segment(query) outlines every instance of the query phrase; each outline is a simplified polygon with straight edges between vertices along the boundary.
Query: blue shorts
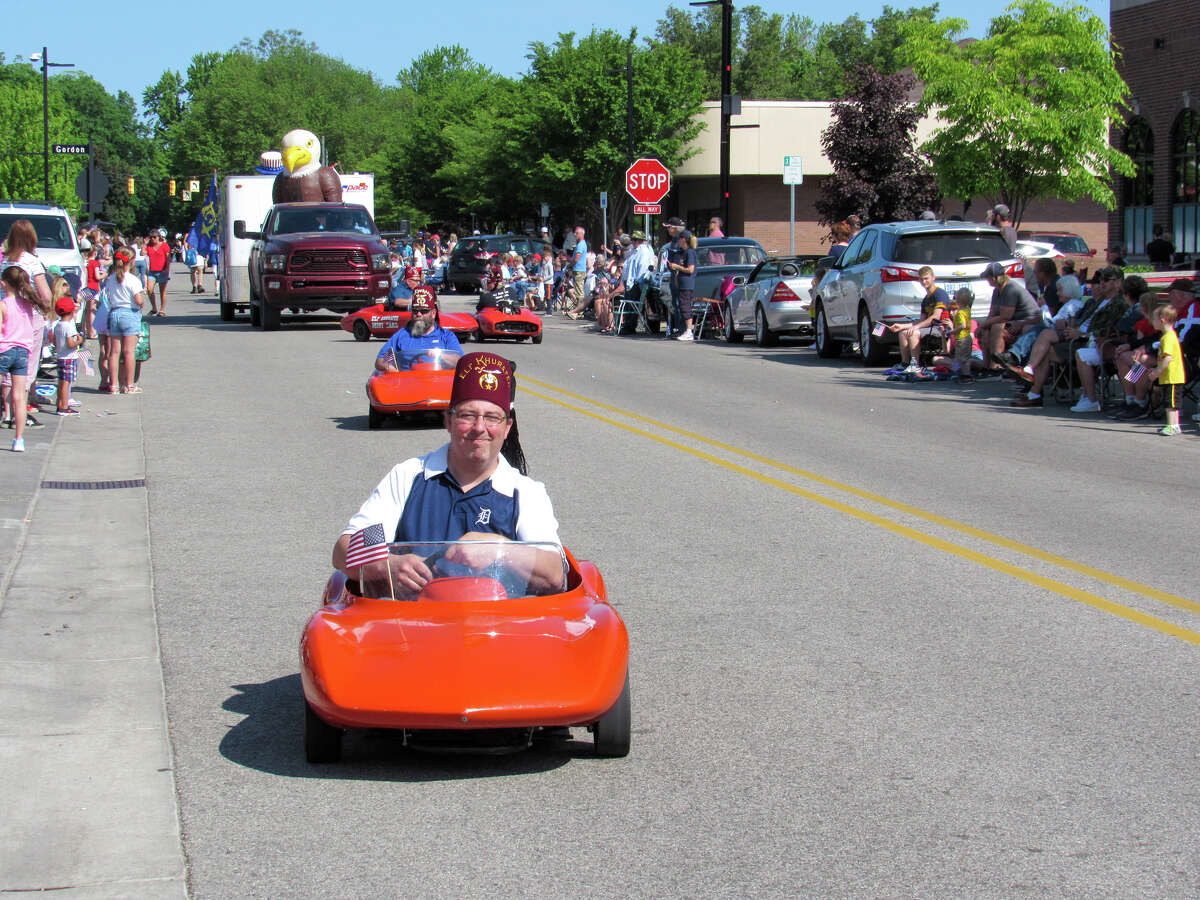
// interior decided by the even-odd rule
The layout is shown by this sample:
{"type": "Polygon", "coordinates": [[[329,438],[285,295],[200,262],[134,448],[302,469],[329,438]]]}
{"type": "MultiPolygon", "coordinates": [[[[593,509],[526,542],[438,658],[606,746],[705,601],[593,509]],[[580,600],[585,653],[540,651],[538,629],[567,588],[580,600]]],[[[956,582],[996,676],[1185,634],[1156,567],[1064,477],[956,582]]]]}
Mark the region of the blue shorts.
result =
{"type": "Polygon", "coordinates": [[[29,351],[23,347],[12,347],[0,353],[0,374],[24,376],[28,374],[28,361],[29,351]]]}
{"type": "Polygon", "coordinates": [[[121,307],[110,310],[107,323],[108,329],[107,333],[111,336],[118,336],[123,337],[140,335],[142,317],[140,311],[128,308],[121,307]]]}
{"type": "Polygon", "coordinates": [[[149,272],[148,279],[163,285],[168,283],[170,276],[169,268],[158,272],[149,272]]]}

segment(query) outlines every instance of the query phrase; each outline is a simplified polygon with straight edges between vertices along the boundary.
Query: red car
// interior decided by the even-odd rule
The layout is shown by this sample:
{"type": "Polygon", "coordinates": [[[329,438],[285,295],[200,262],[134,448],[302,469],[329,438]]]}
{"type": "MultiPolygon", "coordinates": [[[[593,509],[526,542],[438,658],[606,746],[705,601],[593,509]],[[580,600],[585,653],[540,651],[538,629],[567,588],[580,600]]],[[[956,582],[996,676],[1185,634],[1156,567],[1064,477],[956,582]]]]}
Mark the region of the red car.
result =
{"type": "Polygon", "coordinates": [[[368,426],[372,429],[379,429],[388,417],[423,412],[438,411],[448,409],[455,367],[460,356],[454,352],[436,349],[421,352],[409,358],[396,360],[398,371],[390,372],[373,371],[366,383],[366,393],[369,401],[368,426]]]}
{"type": "Polygon", "coordinates": [[[301,675],[305,700],[304,748],[309,763],[335,763],[341,758],[343,733],[348,729],[394,729],[407,747],[425,750],[494,753],[518,751],[530,746],[540,735],[565,737],[564,729],[576,727],[591,731],[598,756],[623,757],[629,753],[631,728],[627,629],[609,600],[598,568],[550,544],[470,541],[388,546],[386,556],[357,568],[354,581],[337,571],[326,585],[321,608],[308,620],[300,644],[301,675]],[[434,576],[415,596],[392,582],[390,560],[401,554],[421,555],[434,576]],[[532,574],[545,559],[565,564],[565,589],[538,587],[532,574]]]}
{"type": "Polygon", "coordinates": [[[542,343],[542,323],[540,317],[518,303],[510,289],[505,287],[493,292],[485,292],[477,302],[475,320],[477,324],[479,340],[508,338],[520,341],[528,339],[535,344],[542,343]]]}
{"type": "MultiPolygon", "coordinates": [[[[339,323],[342,329],[352,333],[357,341],[368,341],[373,337],[386,339],[405,326],[411,318],[411,313],[406,309],[398,309],[382,304],[376,304],[346,315],[339,323]]],[[[438,312],[440,326],[455,333],[460,341],[478,340],[480,326],[474,317],[467,313],[438,312]]]]}

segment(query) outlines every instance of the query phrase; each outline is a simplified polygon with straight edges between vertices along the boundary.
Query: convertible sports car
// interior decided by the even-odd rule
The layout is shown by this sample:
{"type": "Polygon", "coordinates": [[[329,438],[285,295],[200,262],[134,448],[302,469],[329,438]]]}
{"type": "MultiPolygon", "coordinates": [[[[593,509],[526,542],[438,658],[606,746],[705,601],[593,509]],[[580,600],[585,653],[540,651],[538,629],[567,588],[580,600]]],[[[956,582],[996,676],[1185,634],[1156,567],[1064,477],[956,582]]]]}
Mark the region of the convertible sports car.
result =
{"type": "Polygon", "coordinates": [[[460,355],[449,351],[432,349],[395,360],[398,372],[373,372],[366,382],[366,393],[369,401],[368,426],[372,429],[380,429],[387,417],[412,413],[443,410],[448,408],[453,382],[454,370],[460,355]]]}
{"type": "Polygon", "coordinates": [[[595,566],[549,544],[496,541],[386,545],[386,555],[358,567],[354,581],[337,571],[326,585],[321,608],[308,620],[300,644],[301,674],[306,705],[304,745],[309,763],[338,762],[346,729],[398,729],[405,745],[416,749],[500,753],[522,750],[548,729],[586,728],[592,733],[597,756],[624,757],[629,751],[631,723],[628,671],[628,637],[623,621],[608,602],[603,579],[595,566]],[[400,563],[427,565],[432,577],[419,592],[405,591],[397,581],[400,563]],[[561,564],[566,572],[566,588],[538,588],[535,572],[547,569],[561,564]]]}
{"type": "MultiPolygon", "coordinates": [[[[406,309],[400,310],[387,308],[384,304],[377,304],[359,310],[344,317],[340,323],[342,329],[352,333],[357,341],[369,341],[372,337],[387,338],[408,324],[412,314],[406,309]]],[[[461,341],[478,340],[479,323],[470,314],[439,311],[438,316],[441,327],[453,332],[461,341]]]]}
{"type": "Polygon", "coordinates": [[[534,345],[542,343],[542,325],[540,317],[520,304],[509,287],[495,291],[483,293],[477,302],[475,318],[478,324],[478,340],[509,338],[521,341],[529,338],[534,345]]]}
{"type": "Polygon", "coordinates": [[[759,346],[774,346],[782,333],[811,338],[815,334],[810,312],[812,280],[819,257],[807,255],[768,258],[760,263],[747,275],[733,275],[735,287],[729,296],[723,315],[726,341],[740,343],[746,334],[753,333],[759,346]]]}

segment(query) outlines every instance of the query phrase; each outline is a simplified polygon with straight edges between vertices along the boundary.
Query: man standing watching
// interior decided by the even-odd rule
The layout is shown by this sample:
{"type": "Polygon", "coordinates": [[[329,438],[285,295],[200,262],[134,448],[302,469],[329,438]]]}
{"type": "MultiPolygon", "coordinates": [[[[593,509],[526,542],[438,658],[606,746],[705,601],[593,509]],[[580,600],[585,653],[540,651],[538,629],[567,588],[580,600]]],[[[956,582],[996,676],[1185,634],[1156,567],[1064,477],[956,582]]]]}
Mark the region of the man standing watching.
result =
{"type": "Polygon", "coordinates": [[[571,269],[576,306],[584,306],[585,294],[585,285],[587,273],[587,262],[588,248],[585,238],[585,230],[582,226],[578,226],[573,230],[576,242],[571,254],[571,269]]]}
{"type": "Polygon", "coordinates": [[[1164,235],[1164,227],[1157,223],[1153,228],[1153,240],[1147,244],[1146,251],[1150,264],[1155,271],[1167,270],[1171,268],[1172,258],[1175,252],[1175,247],[1164,235]]]}
{"type": "Polygon", "coordinates": [[[675,249],[668,257],[668,267],[672,273],[672,292],[675,302],[673,317],[676,327],[679,331],[676,339],[684,342],[693,341],[692,324],[692,302],[696,279],[697,253],[691,246],[691,232],[682,229],[676,237],[675,249]]]}
{"type": "Polygon", "coordinates": [[[1016,230],[1013,226],[1011,220],[1011,214],[1009,208],[1004,204],[997,204],[993,209],[995,220],[994,225],[1001,230],[1005,241],[1008,245],[1010,251],[1014,251],[1017,243],[1018,237],[1016,230]]]}

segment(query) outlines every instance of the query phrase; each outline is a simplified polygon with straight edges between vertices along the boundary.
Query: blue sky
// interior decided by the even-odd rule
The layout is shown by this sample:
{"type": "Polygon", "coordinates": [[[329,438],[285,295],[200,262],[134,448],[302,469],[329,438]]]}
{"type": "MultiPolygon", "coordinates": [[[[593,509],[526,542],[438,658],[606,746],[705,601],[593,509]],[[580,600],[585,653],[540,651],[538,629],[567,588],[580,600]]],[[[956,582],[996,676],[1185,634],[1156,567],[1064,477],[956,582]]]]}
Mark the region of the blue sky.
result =
{"type": "MultiPolygon", "coordinates": [[[[71,62],[94,77],[112,93],[125,89],[140,102],[142,90],[169,68],[184,72],[194,53],[232,48],[245,36],[256,40],[265,30],[295,28],[327,54],[372,72],[386,84],[418,54],[435,45],[461,44],[478,61],[505,75],[519,75],[527,69],[527,45],[533,41],[553,42],[562,31],[589,32],[593,26],[625,32],[636,24],[640,36],[651,36],[668,3],[620,0],[591,4],[564,3],[551,8],[499,0],[476,4],[340,3],[329,0],[296,0],[287,4],[222,0],[155,7],[157,12],[144,5],[114,6],[79,0],[6,0],[0,31],[0,48],[7,60],[24,59],[47,45],[51,62],[71,62]]],[[[853,12],[868,20],[881,12],[883,3],[845,6],[802,0],[786,3],[764,0],[758,4],[769,12],[805,14],[816,21],[841,21],[853,12]]],[[[963,0],[943,0],[940,15],[967,19],[971,36],[982,36],[988,21],[1008,3],[980,3],[963,0]]],[[[1086,0],[1084,4],[1107,22],[1109,0],[1086,0]]],[[[893,0],[895,9],[921,5],[893,0]]]]}

